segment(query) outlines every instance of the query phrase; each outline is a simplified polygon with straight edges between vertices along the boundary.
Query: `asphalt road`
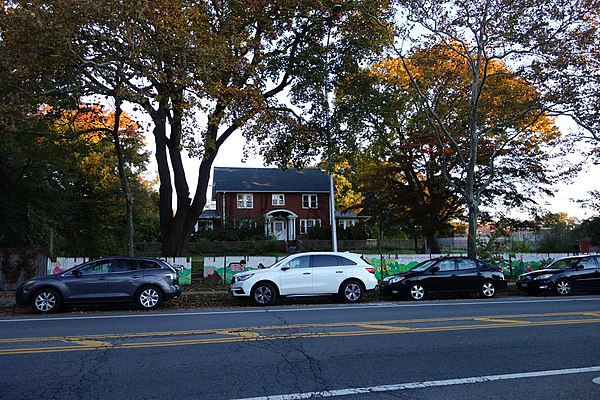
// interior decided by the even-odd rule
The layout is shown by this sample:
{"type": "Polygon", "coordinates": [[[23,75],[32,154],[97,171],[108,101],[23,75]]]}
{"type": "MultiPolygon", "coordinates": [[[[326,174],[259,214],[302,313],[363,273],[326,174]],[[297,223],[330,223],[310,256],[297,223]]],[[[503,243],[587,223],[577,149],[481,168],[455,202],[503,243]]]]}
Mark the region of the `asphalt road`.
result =
{"type": "Polygon", "coordinates": [[[329,397],[343,399],[600,399],[600,296],[574,296],[569,298],[546,297],[503,297],[492,300],[477,299],[428,301],[419,303],[403,301],[348,305],[328,304],[305,306],[290,305],[270,308],[201,309],[176,312],[102,312],[45,316],[27,315],[0,318],[0,399],[266,399],[288,400],[329,397]]]}

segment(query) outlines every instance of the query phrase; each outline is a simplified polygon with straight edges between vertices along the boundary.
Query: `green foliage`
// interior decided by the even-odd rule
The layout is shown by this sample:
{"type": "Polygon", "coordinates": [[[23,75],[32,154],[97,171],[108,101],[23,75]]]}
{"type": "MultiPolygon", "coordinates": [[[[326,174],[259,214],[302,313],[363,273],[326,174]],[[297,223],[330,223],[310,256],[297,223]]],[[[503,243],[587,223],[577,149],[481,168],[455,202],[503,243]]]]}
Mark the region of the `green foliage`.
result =
{"type": "Polygon", "coordinates": [[[598,216],[583,220],[577,229],[578,237],[583,238],[587,237],[591,238],[591,244],[596,246],[600,246],[600,217],[598,216]]]}
{"type": "MultiPolygon", "coordinates": [[[[126,241],[125,206],[117,171],[117,161],[112,140],[101,131],[82,132],[92,128],[110,115],[97,108],[80,112],[71,112],[56,116],[52,113],[43,113],[23,121],[24,130],[13,130],[6,127],[1,136],[7,146],[0,147],[0,183],[5,189],[0,194],[0,212],[3,222],[0,226],[0,242],[2,247],[49,247],[52,241],[54,255],[83,255],[92,257],[113,254],[124,254],[126,241]],[[29,131],[36,123],[36,131],[29,131]]],[[[142,148],[141,136],[134,130],[124,132],[123,143],[132,190],[135,201],[135,220],[142,233],[138,238],[143,241],[155,238],[158,227],[157,194],[138,175],[144,171],[147,158],[142,148]]]]}
{"type": "Polygon", "coordinates": [[[332,236],[330,227],[324,228],[319,226],[315,226],[315,227],[310,228],[307,233],[307,239],[312,240],[324,240],[331,239],[332,236]]]}

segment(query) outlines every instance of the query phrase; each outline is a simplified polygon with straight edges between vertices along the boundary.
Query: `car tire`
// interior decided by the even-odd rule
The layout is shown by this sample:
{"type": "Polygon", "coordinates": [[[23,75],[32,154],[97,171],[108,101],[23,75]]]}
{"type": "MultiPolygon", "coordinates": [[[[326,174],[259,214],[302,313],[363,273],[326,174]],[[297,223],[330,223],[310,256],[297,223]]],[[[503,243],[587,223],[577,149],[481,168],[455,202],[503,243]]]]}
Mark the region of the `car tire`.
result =
{"type": "Polygon", "coordinates": [[[32,301],[32,306],[35,312],[40,313],[55,313],[61,308],[62,304],[62,298],[58,291],[54,289],[50,288],[44,288],[37,291],[34,295],[32,301]]]}
{"type": "Polygon", "coordinates": [[[480,296],[484,298],[491,298],[495,296],[496,292],[496,286],[494,282],[489,280],[485,280],[482,284],[480,288],[480,296]]]}
{"type": "Polygon", "coordinates": [[[561,279],[556,283],[556,287],[555,290],[557,294],[562,296],[566,296],[571,294],[573,289],[572,286],[571,282],[565,279],[561,279]]]}
{"type": "Polygon", "coordinates": [[[426,295],[426,290],[424,286],[418,283],[417,283],[410,285],[408,293],[411,299],[414,300],[419,301],[424,299],[426,295]]]}
{"type": "Polygon", "coordinates": [[[157,288],[153,286],[143,286],[137,293],[136,299],[138,304],[140,308],[146,310],[150,310],[158,308],[162,302],[163,298],[162,292],[157,288]]]}
{"type": "Polygon", "coordinates": [[[275,287],[271,283],[265,282],[260,282],[253,287],[251,291],[251,300],[254,305],[262,306],[266,306],[273,305],[277,298],[277,293],[275,287]]]}
{"type": "Polygon", "coordinates": [[[356,303],[362,300],[364,295],[364,291],[363,287],[360,282],[355,280],[351,280],[343,283],[340,288],[338,293],[344,302],[349,303],[356,303]]]}

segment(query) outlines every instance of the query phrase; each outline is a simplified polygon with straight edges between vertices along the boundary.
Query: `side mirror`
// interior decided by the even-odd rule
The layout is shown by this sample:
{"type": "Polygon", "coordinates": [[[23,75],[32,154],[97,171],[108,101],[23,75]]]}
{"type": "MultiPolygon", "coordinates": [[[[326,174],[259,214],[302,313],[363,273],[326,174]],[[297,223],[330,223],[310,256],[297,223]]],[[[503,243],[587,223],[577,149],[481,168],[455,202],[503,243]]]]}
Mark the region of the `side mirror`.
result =
{"type": "Polygon", "coordinates": [[[280,270],[282,271],[286,271],[290,269],[290,266],[289,265],[285,265],[281,267],[280,270]]]}
{"type": "Polygon", "coordinates": [[[79,270],[74,270],[72,273],[73,276],[77,277],[82,276],[82,272],[79,270]]]}
{"type": "Polygon", "coordinates": [[[435,273],[439,271],[440,269],[440,267],[439,266],[435,266],[431,268],[430,271],[431,273],[435,273]]]}

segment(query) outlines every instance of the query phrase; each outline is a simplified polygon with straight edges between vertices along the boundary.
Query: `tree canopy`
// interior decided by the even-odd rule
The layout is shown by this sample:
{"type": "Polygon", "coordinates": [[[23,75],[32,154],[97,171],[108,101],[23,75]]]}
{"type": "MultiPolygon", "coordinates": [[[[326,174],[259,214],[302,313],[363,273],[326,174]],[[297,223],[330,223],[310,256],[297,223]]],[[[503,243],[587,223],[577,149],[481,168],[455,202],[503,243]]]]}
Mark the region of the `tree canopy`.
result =
{"type": "Polygon", "coordinates": [[[344,6],[333,22],[331,2],[312,0],[275,2],[263,0],[222,2],[177,0],[168,2],[124,1],[55,0],[51,1],[11,1],[9,6],[5,5],[2,26],[5,36],[4,46],[15,58],[14,63],[24,66],[26,54],[36,54],[36,64],[43,67],[11,75],[17,82],[41,76],[53,82],[55,91],[77,95],[99,95],[122,99],[139,105],[152,119],[160,184],[160,220],[164,255],[179,255],[185,252],[194,225],[206,202],[206,191],[213,161],[222,144],[238,129],[249,139],[254,139],[267,162],[300,166],[308,161],[307,156],[318,154],[324,142],[322,128],[324,103],[321,91],[330,74],[340,74],[354,68],[379,51],[387,36],[388,25],[379,23],[393,17],[391,4],[386,0],[353,2],[344,6]],[[182,159],[184,149],[201,160],[195,193],[191,194],[182,159]],[[326,38],[334,32],[336,38],[326,47],[326,38]],[[26,50],[20,54],[16,49],[24,44],[26,50]]]}
{"type": "Polygon", "coordinates": [[[475,257],[478,219],[485,192],[491,184],[504,175],[504,166],[509,165],[517,153],[507,154],[508,146],[515,143],[527,143],[534,127],[540,123],[540,118],[563,113],[573,96],[560,72],[585,65],[585,49],[590,50],[590,37],[595,34],[599,6],[596,0],[562,0],[542,1],[518,0],[507,3],[502,0],[455,1],[408,0],[399,2],[403,5],[402,25],[398,31],[397,53],[416,93],[428,122],[445,154],[452,153],[458,161],[453,171],[444,162],[442,170],[447,180],[462,197],[468,210],[468,254],[475,257]],[[455,87],[460,104],[454,103],[453,109],[465,112],[465,119],[458,125],[451,125],[443,112],[437,109],[438,93],[428,88],[426,79],[415,70],[412,59],[421,49],[440,45],[449,53],[453,53],[467,66],[467,85],[455,87]],[[524,82],[535,88],[536,96],[518,99],[519,92],[508,87],[501,99],[505,97],[504,115],[494,115],[494,109],[489,107],[487,94],[497,89],[498,83],[506,82],[506,75],[511,75],[514,83],[524,82]],[[514,100],[520,107],[510,107],[514,100]]]}

